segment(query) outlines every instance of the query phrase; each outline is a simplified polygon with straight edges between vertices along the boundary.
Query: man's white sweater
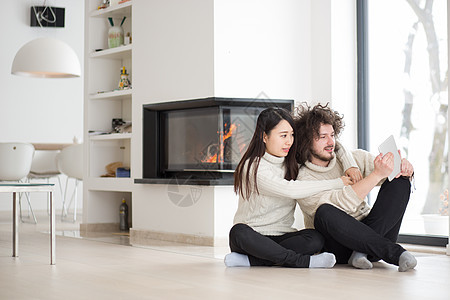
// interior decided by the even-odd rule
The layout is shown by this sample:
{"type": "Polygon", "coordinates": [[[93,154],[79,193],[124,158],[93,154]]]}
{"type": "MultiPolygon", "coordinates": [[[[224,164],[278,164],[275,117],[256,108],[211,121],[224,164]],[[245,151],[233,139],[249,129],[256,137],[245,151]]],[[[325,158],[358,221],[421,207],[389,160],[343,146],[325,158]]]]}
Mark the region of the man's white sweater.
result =
{"type": "MultiPolygon", "coordinates": [[[[360,199],[356,194],[351,186],[345,186],[341,189],[338,189],[321,192],[311,196],[302,197],[297,200],[303,213],[305,226],[307,228],[314,228],[314,219],[315,213],[319,206],[326,203],[336,206],[359,221],[369,214],[370,208],[364,199],[360,199]]],[[[317,181],[339,178],[344,174],[344,169],[341,163],[334,158],[327,167],[323,167],[313,164],[308,161],[299,171],[298,179],[302,181],[307,180],[319,180],[317,181]]],[[[373,161],[375,157],[369,152],[362,150],[354,150],[352,154],[364,178],[373,171],[374,167],[373,161]]]]}
{"type": "MultiPolygon", "coordinates": [[[[319,192],[329,189],[343,188],[343,183],[340,177],[325,181],[313,181],[285,180],[284,157],[276,157],[266,153],[260,160],[257,175],[257,185],[259,194],[254,191],[254,187],[249,187],[253,190],[249,199],[245,199],[239,194],[239,202],[237,211],[234,218],[234,224],[243,223],[248,225],[258,232],[264,235],[280,235],[297,230],[293,228],[294,218],[294,214],[296,203],[295,199],[307,197],[319,192]]],[[[350,167],[355,165],[348,153],[343,150],[344,153],[338,154],[340,159],[342,158],[346,166],[350,167]]],[[[250,169],[250,180],[252,183],[252,176],[254,170],[250,169]]],[[[246,168],[244,168],[244,175],[246,172],[246,168]]],[[[254,168],[255,163],[251,166],[254,168]]]]}

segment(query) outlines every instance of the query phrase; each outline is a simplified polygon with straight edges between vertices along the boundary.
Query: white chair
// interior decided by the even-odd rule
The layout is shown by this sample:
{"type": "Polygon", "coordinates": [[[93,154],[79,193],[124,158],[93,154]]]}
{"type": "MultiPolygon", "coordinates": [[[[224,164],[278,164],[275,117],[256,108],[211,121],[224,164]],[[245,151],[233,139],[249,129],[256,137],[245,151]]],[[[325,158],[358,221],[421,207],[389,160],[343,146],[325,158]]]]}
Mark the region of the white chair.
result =
{"type": "MultiPolygon", "coordinates": [[[[0,143],[0,181],[14,181],[19,182],[25,178],[26,178],[30,171],[35,150],[34,146],[29,143],[0,143]]],[[[37,221],[31,206],[29,198],[27,196],[28,206],[35,224],[37,221]]],[[[21,204],[21,196],[19,196],[19,204],[21,204]]],[[[22,214],[20,214],[21,219],[22,221],[22,214]]]]}
{"type": "Polygon", "coordinates": [[[72,221],[75,222],[76,220],[77,208],[77,196],[78,184],[83,178],[83,144],[75,144],[63,148],[56,158],[57,162],[58,170],[67,176],[64,194],[63,198],[62,219],[64,221],[68,215],[68,211],[73,202],[74,205],[74,213],[72,221]],[[75,180],[75,187],[70,197],[69,201],[67,192],[69,181],[71,178],[75,180]]]}
{"type": "MultiPolygon", "coordinates": [[[[51,178],[56,178],[58,182],[61,198],[62,196],[62,190],[61,181],[60,177],[61,173],[58,169],[56,159],[57,156],[60,152],[60,150],[36,150],[33,159],[30,172],[27,177],[28,181],[35,180],[46,180],[46,183],[49,183],[51,178]]],[[[47,204],[47,211],[49,214],[49,198],[47,204]]]]}

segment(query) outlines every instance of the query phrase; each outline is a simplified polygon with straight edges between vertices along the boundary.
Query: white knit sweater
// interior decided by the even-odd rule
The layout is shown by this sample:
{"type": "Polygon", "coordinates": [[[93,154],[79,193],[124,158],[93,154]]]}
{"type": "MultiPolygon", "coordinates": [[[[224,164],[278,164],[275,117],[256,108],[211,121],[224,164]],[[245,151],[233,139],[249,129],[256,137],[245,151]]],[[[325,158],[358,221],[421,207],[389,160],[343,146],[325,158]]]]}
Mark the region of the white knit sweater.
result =
{"type": "MultiPolygon", "coordinates": [[[[351,186],[346,186],[340,189],[325,191],[316,194],[312,196],[307,196],[297,200],[303,213],[305,226],[307,228],[314,228],[314,219],[315,213],[319,206],[325,203],[331,204],[341,209],[358,220],[360,220],[369,214],[370,208],[364,199],[360,199],[353,190],[351,186]]],[[[344,168],[340,162],[333,158],[327,167],[318,166],[308,162],[299,170],[298,180],[318,180],[319,183],[323,180],[328,180],[341,177],[344,173],[344,168]]],[[[354,150],[352,154],[364,178],[373,171],[374,167],[373,161],[375,157],[367,151],[361,150],[354,150]]]]}
{"type": "MultiPolygon", "coordinates": [[[[266,153],[260,160],[257,175],[257,183],[259,194],[253,190],[248,201],[239,194],[239,202],[237,211],[234,218],[234,224],[243,223],[248,225],[258,232],[264,235],[280,235],[297,230],[292,227],[294,222],[294,214],[296,203],[295,199],[307,197],[322,191],[332,189],[343,188],[343,181],[339,178],[323,181],[305,181],[293,180],[289,181],[284,179],[285,174],[284,161],[284,157],[276,157],[266,153]]],[[[337,153],[339,157],[347,155],[343,160],[348,167],[355,166],[354,162],[345,150],[337,153]]],[[[244,168],[244,175],[247,169],[244,168]]],[[[253,171],[250,170],[250,177],[253,171]]]]}

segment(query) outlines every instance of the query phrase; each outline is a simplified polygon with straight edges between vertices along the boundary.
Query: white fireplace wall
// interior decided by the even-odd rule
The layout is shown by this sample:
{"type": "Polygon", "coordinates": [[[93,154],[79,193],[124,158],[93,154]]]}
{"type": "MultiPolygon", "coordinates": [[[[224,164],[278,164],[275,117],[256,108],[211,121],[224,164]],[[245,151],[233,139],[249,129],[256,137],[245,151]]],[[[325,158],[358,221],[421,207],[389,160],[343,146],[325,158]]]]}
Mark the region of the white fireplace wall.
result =
{"type": "MultiPolygon", "coordinates": [[[[133,178],[142,178],[142,106],[145,104],[178,100],[210,97],[214,95],[214,21],[213,16],[214,2],[202,0],[133,0],[133,121],[133,136],[140,137],[132,139],[131,168],[133,178]]],[[[186,196],[191,194],[191,186],[180,185],[178,191],[171,189],[178,187],[159,184],[135,184],[132,193],[133,208],[132,213],[133,218],[132,231],[144,233],[166,233],[170,235],[186,235],[206,237],[214,237],[214,187],[202,186],[200,196],[192,205],[185,207],[179,206],[173,200],[179,195],[186,196]]],[[[137,244],[131,232],[131,244],[137,244]]]]}
{"type": "Polygon", "coordinates": [[[311,1],[285,0],[281,1],[265,0],[242,1],[238,0],[215,0],[214,6],[214,87],[216,96],[235,97],[246,97],[250,98],[261,97],[302,100],[311,100],[311,48],[309,42],[311,38],[311,1]]]}

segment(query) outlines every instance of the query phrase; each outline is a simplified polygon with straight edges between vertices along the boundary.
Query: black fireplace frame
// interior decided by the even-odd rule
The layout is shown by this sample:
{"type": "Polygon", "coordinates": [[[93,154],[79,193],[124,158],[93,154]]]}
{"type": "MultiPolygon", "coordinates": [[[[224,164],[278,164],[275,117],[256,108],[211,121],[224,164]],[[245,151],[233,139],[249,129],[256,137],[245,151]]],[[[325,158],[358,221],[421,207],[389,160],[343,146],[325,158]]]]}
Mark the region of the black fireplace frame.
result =
{"type": "Polygon", "coordinates": [[[259,107],[263,108],[274,107],[282,107],[292,112],[294,105],[294,100],[278,99],[238,98],[208,97],[210,98],[193,99],[150,104],[143,105],[143,161],[142,178],[133,180],[135,183],[152,184],[174,184],[197,185],[233,185],[233,172],[211,172],[207,170],[204,172],[181,172],[177,174],[163,174],[161,168],[161,156],[162,146],[159,142],[162,133],[160,121],[162,113],[167,111],[194,108],[217,107],[225,106],[230,107],[259,107]]]}

